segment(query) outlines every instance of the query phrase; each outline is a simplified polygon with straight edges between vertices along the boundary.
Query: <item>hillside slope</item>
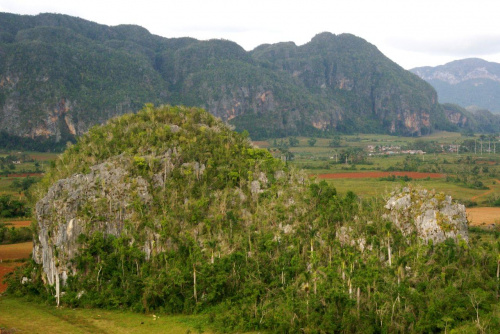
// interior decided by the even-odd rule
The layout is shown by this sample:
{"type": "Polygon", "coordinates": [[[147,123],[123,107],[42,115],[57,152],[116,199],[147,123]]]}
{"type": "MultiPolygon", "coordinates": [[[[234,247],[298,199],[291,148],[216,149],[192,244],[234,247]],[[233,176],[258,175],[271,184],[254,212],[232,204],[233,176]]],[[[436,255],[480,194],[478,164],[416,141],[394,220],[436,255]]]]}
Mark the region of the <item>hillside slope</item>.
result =
{"type": "Polygon", "coordinates": [[[48,14],[27,17],[0,12],[0,116],[2,120],[0,130],[10,135],[37,138],[51,137],[54,141],[63,141],[82,134],[94,124],[100,124],[111,117],[136,110],[146,103],[163,104],[181,104],[202,107],[219,117],[232,123],[240,130],[247,129],[254,138],[293,135],[317,135],[324,132],[340,131],[347,132],[357,131],[380,132],[408,135],[421,135],[446,125],[443,112],[437,103],[435,91],[427,84],[388,59],[373,46],[360,38],[346,34],[337,36],[327,33],[319,34],[308,43],[298,47],[289,43],[261,46],[248,53],[235,43],[223,40],[200,41],[189,38],[168,39],[153,35],[142,27],[126,25],[110,27],[64,15],[48,14]]]}

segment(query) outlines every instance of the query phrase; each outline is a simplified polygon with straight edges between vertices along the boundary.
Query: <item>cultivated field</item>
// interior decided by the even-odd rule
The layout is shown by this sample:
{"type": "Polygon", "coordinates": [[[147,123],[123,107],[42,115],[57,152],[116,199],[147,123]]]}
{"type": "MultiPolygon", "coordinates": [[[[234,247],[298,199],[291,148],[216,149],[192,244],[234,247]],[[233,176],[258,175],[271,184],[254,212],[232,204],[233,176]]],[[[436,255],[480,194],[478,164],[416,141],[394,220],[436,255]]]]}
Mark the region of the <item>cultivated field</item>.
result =
{"type": "Polygon", "coordinates": [[[12,260],[25,259],[30,256],[33,245],[32,241],[14,244],[0,245],[0,260],[4,261],[7,260],[12,260]]]}
{"type": "Polygon", "coordinates": [[[31,255],[33,244],[32,242],[24,242],[24,243],[0,245],[0,293],[4,292],[7,288],[6,284],[3,283],[4,277],[7,273],[12,272],[15,268],[23,263],[22,259],[28,259],[31,255]]]}
{"type": "Polygon", "coordinates": [[[347,179],[370,178],[382,178],[392,176],[397,176],[402,177],[406,176],[413,179],[421,179],[430,178],[434,179],[439,178],[444,178],[446,174],[434,173],[408,172],[397,172],[399,171],[387,172],[375,171],[371,172],[361,171],[359,172],[347,172],[341,173],[319,174],[316,176],[320,179],[347,179]]]}
{"type": "Polygon", "coordinates": [[[470,225],[475,226],[491,226],[492,224],[500,226],[500,207],[474,207],[467,209],[467,214],[468,220],[470,225]]]}
{"type": "Polygon", "coordinates": [[[4,220],[3,222],[5,223],[7,227],[12,227],[17,228],[24,227],[28,227],[30,226],[32,221],[30,220],[4,220]]]}
{"type": "Polygon", "coordinates": [[[483,151],[478,150],[466,151],[463,146],[457,153],[456,147],[468,140],[479,141],[479,137],[463,137],[459,133],[437,132],[429,136],[417,138],[382,135],[342,135],[333,146],[331,138],[317,138],[313,146],[310,145],[310,137],[297,137],[292,147],[289,138],[255,142],[256,145],[270,149],[275,156],[294,155],[289,163],[305,171],[310,175],[333,184],[340,194],[351,191],[364,198],[373,196],[385,198],[392,191],[409,182],[430,189],[445,193],[469,207],[475,206],[486,207],[500,204],[500,149],[488,151],[488,147],[493,148],[493,144],[489,145],[483,144],[483,151]]]}

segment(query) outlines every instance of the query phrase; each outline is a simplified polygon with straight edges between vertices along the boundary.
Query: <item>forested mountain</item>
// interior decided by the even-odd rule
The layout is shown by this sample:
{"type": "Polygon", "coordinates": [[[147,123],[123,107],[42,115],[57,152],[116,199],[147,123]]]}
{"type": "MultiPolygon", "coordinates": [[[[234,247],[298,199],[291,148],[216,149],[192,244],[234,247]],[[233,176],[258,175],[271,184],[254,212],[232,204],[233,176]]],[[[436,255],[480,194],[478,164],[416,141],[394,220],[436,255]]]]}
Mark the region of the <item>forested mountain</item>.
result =
{"type": "Polygon", "coordinates": [[[486,109],[496,113],[500,111],[500,64],[476,58],[470,58],[468,59],[458,60],[442,65],[434,67],[420,67],[409,70],[431,84],[437,90],[440,103],[450,103],[457,104],[463,107],[475,107],[481,109],[486,109]]]}
{"type": "Polygon", "coordinates": [[[63,142],[86,131],[91,125],[101,123],[113,116],[136,110],[146,103],[191,105],[205,108],[213,114],[236,125],[237,129],[247,129],[253,138],[341,131],[360,131],[415,135],[429,133],[432,129],[449,127],[431,86],[403,69],[380,53],[376,47],[353,35],[322,33],[303,46],[286,43],[259,46],[249,53],[235,43],[224,40],[199,41],[191,38],[165,38],[153,35],[141,27],[126,25],[111,27],[64,15],[46,14],[28,16],[0,13],[0,130],[5,132],[3,138],[11,136],[46,137],[63,142]]]}
{"type": "Polygon", "coordinates": [[[500,130],[500,115],[492,113],[488,110],[482,109],[468,110],[455,104],[445,103],[442,107],[448,120],[458,128],[466,132],[473,133],[471,132],[480,133],[498,133],[500,130]]]}
{"type": "Polygon", "coordinates": [[[148,104],[141,112],[112,119],[106,125],[94,127],[63,153],[32,191],[30,198],[35,209],[36,233],[33,260],[10,278],[8,292],[40,298],[54,305],[130,309],[138,312],[183,313],[203,313],[214,328],[222,332],[263,331],[279,333],[434,333],[454,330],[461,333],[498,332],[500,325],[500,309],[498,305],[498,240],[493,232],[469,235],[464,206],[442,194],[409,186],[394,192],[388,200],[359,198],[353,193],[340,194],[324,181],[318,182],[272,156],[267,150],[255,148],[244,134],[233,132],[220,120],[197,108],[177,107],[154,108],[148,104]]]}

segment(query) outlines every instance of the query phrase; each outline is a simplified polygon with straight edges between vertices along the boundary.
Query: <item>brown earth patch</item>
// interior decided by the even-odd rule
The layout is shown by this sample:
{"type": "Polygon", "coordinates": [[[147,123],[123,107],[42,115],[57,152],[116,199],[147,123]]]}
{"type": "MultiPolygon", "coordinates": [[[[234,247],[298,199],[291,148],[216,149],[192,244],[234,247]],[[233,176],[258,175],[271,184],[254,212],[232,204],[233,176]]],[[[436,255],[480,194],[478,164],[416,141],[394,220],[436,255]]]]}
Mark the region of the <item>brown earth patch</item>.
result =
{"type": "Polygon", "coordinates": [[[23,264],[19,262],[2,262],[4,263],[0,263],[0,293],[1,293],[5,292],[7,288],[7,284],[3,282],[5,275],[15,270],[15,268],[23,264]]]}
{"type": "Polygon", "coordinates": [[[356,172],[340,173],[322,174],[318,174],[317,177],[321,179],[330,179],[353,178],[376,178],[392,176],[392,175],[397,176],[407,176],[413,179],[436,178],[442,178],[446,176],[445,174],[435,173],[410,172],[402,172],[397,171],[393,172],[356,172]]]}
{"type": "Polygon", "coordinates": [[[31,255],[33,244],[32,242],[26,242],[22,243],[5,245],[0,245],[0,293],[5,291],[7,287],[3,282],[4,276],[8,273],[13,271],[18,266],[22,265],[22,262],[3,262],[6,260],[16,260],[29,258],[31,255]]]}
{"type": "Polygon", "coordinates": [[[27,242],[14,244],[0,245],[0,260],[13,260],[29,258],[31,254],[33,246],[32,241],[27,242]]]}
{"type": "Polygon", "coordinates": [[[36,154],[29,154],[29,156],[33,159],[37,161],[46,161],[53,160],[59,155],[57,154],[53,154],[49,155],[45,154],[38,154],[34,153],[36,154]]]}
{"type": "Polygon", "coordinates": [[[467,216],[469,223],[469,225],[474,226],[488,225],[495,224],[500,224],[500,207],[474,207],[466,209],[467,216]]]}
{"type": "Polygon", "coordinates": [[[17,228],[24,227],[28,227],[31,225],[31,221],[30,220],[27,220],[23,221],[7,221],[3,222],[5,223],[7,227],[13,227],[17,228]]]}
{"type": "Polygon", "coordinates": [[[476,160],[476,163],[479,164],[495,165],[498,163],[495,161],[490,161],[480,160],[476,160]]]}
{"type": "Polygon", "coordinates": [[[268,147],[269,145],[270,144],[266,141],[253,141],[252,143],[260,148],[268,147]]]}

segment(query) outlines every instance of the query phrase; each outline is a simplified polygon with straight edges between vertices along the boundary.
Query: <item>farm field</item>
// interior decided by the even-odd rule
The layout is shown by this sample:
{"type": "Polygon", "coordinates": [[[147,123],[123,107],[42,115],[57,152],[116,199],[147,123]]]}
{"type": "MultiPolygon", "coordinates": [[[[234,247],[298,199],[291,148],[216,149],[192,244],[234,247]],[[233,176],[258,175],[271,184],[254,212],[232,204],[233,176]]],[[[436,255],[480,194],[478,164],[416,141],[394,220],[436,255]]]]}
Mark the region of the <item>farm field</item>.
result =
{"type": "Polygon", "coordinates": [[[22,260],[29,258],[31,255],[33,244],[32,242],[23,242],[25,243],[10,244],[4,245],[0,245],[0,294],[5,291],[7,287],[3,280],[6,274],[13,271],[18,266],[22,265],[24,261],[22,260]]]}
{"type": "Polygon", "coordinates": [[[448,194],[469,207],[475,206],[486,207],[500,204],[500,146],[497,154],[496,144],[491,142],[481,144],[479,137],[464,137],[458,133],[436,132],[431,135],[418,138],[366,134],[338,136],[336,140],[321,138],[295,137],[255,142],[257,146],[267,148],[277,157],[292,157],[288,160],[289,164],[306,171],[310,176],[325,180],[334,185],[340,194],[351,191],[362,197],[377,197],[386,198],[394,189],[409,183],[448,194]]]}
{"type": "Polygon", "coordinates": [[[30,220],[4,220],[3,222],[5,223],[7,227],[12,227],[17,228],[24,227],[28,227],[30,226],[32,221],[30,220]]]}
{"type": "Polygon", "coordinates": [[[33,245],[32,241],[27,242],[12,244],[0,245],[0,258],[2,261],[9,260],[27,259],[30,256],[33,245]]]}
{"type": "Polygon", "coordinates": [[[442,178],[446,176],[444,174],[436,173],[409,172],[387,172],[375,171],[371,172],[361,171],[359,172],[347,172],[341,173],[319,174],[316,176],[320,179],[331,179],[360,178],[379,178],[388,177],[393,175],[402,177],[407,176],[413,179],[418,179],[433,178],[431,179],[442,178]]]}
{"type": "Polygon", "coordinates": [[[500,222],[500,208],[496,207],[474,207],[467,209],[467,214],[468,220],[470,225],[475,226],[480,226],[496,224],[497,226],[500,222]]]}

